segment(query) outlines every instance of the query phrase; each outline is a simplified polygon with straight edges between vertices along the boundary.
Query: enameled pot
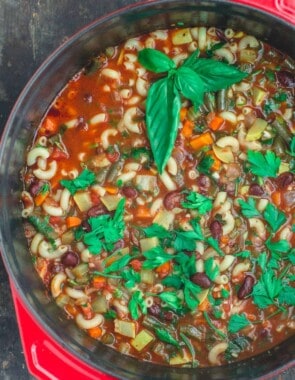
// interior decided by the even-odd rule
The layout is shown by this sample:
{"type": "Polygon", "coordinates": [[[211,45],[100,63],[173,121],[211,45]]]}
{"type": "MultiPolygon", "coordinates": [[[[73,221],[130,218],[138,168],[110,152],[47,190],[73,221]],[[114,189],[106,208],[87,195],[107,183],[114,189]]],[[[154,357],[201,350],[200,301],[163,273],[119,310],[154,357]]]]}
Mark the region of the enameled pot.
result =
{"type": "Polygon", "coordinates": [[[271,350],[246,360],[219,367],[192,369],[165,367],[141,362],[133,358],[125,356],[102,344],[89,338],[71,322],[65,318],[61,311],[47,294],[31,263],[22,225],[20,195],[22,188],[20,178],[20,171],[23,166],[26,147],[31,142],[34,132],[46,110],[57,94],[74,74],[94,55],[108,46],[113,46],[131,37],[157,29],[170,27],[179,23],[185,26],[213,26],[224,28],[242,29],[260,39],[269,43],[295,58],[295,47],[294,43],[295,29],[293,25],[274,16],[250,7],[227,1],[209,0],[159,0],[140,3],[99,19],[76,34],[49,57],[31,79],[20,96],[9,118],[2,138],[0,154],[1,194],[0,204],[1,250],[8,273],[19,295],[34,318],[61,346],[90,366],[119,378],[134,379],[204,379],[208,380],[235,379],[249,379],[275,373],[280,368],[294,364],[295,340],[291,338],[271,350]]]}

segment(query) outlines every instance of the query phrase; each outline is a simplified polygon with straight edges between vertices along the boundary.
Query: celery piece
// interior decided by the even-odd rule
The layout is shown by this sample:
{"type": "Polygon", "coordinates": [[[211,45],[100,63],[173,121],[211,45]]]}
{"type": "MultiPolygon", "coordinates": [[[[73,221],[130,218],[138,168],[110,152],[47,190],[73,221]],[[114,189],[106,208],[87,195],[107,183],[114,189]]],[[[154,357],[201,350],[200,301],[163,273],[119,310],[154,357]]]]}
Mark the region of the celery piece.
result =
{"type": "Polygon", "coordinates": [[[149,237],[151,238],[146,238],[140,239],[140,245],[142,252],[144,252],[156,247],[160,245],[159,240],[157,237],[149,237]]]}
{"type": "Polygon", "coordinates": [[[146,284],[153,285],[155,280],[155,273],[151,270],[146,269],[142,269],[140,273],[141,281],[146,284]]]}
{"type": "Polygon", "coordinates": [[[108,210],[108,211],[112,211],[116,210],[117,207],[119,202],[122,198],[121,196],[117,195],[112,195],[109,194],[105,195],[100,198],[102,202],[108,210]]]}
{"type": "Polygon", "coordinates": [[[267,122],[263,119],[259,118],[257,118],[254,122],[253,124],[248,131],[246,137],[246,141],[254,141],[260,139],[264,131],[267,126],[267,122]]]}
{"type": "Polygon", "coordinates": [[[77,192],[73,197],[74,200],[80,211],[83,212],[88,211],[93,205],[91,198],[90,193],[86,191],[82,192],[77,192]]]}
{"type": "Polygon", "coordinates": [[[143,331],[142,329],[131,342],[131,344],[137,351],[141,351],[149,344],[153,341],[154,341],[155,338],[152,333],[147,330],[143,329],[143,331]]]}
{"type": "Polygon", "coordinates": [[[115,319],[114,322],[114,328],[115,332],[127,337],[134,338],[135,338],[136,334],[136,324],[133,322],[125,321],[117,319],[115,319]]]}
{"type": "Polygon", "coordinates": [[[168,230],[172,225],[174,220],[175,215],[170,211],[164,210],[160,210],[156,215],[153,221],[153,223],[155,223],[162,226],[163,227],[168,230]]]}

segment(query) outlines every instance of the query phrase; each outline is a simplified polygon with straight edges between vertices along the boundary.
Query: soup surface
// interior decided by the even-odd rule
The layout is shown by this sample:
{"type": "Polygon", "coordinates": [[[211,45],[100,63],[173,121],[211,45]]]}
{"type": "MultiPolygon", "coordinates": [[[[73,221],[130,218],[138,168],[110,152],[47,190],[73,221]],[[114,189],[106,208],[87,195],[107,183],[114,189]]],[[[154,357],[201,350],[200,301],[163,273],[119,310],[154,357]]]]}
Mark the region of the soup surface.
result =
{"type": "Polygon", "coordinates": [[[241,31],[196,27],[157,31],[129,40],[117,47],[108,48],[72,79],[57,97],[44,117],[28,150],[23,175],[24,189],[22,196],[26,235],[35,268],[58,305],[90,336],[123,353],[147,361],[175,366],[203,366],[218,365],[242,359],[268,349],[290,336],[294,332],[295,187],[294,62],[283,54],[241,31]]]}

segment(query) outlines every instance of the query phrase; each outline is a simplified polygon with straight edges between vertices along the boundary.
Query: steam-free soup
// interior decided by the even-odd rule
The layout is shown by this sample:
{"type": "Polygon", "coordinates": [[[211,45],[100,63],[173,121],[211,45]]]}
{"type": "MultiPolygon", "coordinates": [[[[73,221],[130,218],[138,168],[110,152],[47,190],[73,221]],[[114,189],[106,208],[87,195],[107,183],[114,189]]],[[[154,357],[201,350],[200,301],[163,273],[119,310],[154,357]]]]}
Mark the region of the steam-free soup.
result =
{"type": "Polygon", "coordinates": [[[239,360],[268,349],[290,336],[294,332],[295,188],[294,61],[268,45],[241,31],[195,27],[157,31],[129,40],[119,46],[110,48],[94,59],[68,83],[49,108],[27,152],[23,175],[24,189],[22,196],[26,235],[35,268],[59,307],[90,336],[123,353],[147,361],[175,366],[212,366],[239,360]]]}

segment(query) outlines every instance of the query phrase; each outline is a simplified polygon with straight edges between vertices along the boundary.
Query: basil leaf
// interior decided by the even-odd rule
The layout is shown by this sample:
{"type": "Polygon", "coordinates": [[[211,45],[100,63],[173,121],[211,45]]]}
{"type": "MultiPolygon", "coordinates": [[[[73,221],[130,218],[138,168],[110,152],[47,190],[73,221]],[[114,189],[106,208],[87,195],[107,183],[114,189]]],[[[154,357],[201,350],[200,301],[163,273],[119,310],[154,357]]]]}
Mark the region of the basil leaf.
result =
{"type": "Polygon", "coordinates": [[[174,81],[173,77],[166,77],[153,83],[149,89],[146,105],[146,117],[147,131],[153,154],[155,162],[159,172],[162,173],[172,152],[177,135],[179,123],[181,103],[180,95],[174,85],[174,81]]]}
{"type": "Polygon", "coordinates": [[[196,110],[203,102],[204,92],[204,84],[202,80],[197,73],[188,67],[182,66],[178,68],[175,74],[175,85],[185,98],[191,100],[196,110]]]}
{"type": "Polygon", "coordinates": [[[241,71],[236,67],[222,62],[211,59],[201,58],[196,60],[188,66],[192,69],[199,75],[203,82],[205,86],[205,91],[217,91],[228,87],[235,83],[240,81],[245,78],[248,74],[241,71]]]}
{"type": "Polygon", "coordinates": [[[151,71],[157,73],[161,73],[166,72],[172,69],[176,68],[175,62],[166,55],[160,51],[154,49],[148,48],[144,48],[146,49],[141,50],[138,55],[138,60],[142,66],[151,71]]]}
{"type": "Polygon", "coordinates": [[[197,48],[195,51],[184,60],[182,66],[191,68],[192,70],[194,67],[194,65],[200,54],[200,50],[197,48]]]}
{"type": "Polygon", "coordinates": [[[178,347],[180,346],[178,341],[166,330],[161,328],[156,328],[155,331],[156,334],[159,339],[164,342],[172,345],[178,347]]]}

